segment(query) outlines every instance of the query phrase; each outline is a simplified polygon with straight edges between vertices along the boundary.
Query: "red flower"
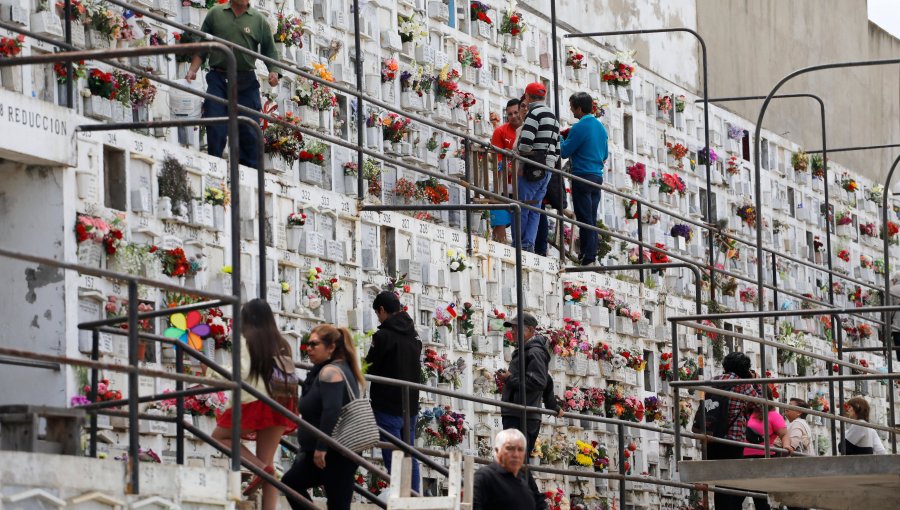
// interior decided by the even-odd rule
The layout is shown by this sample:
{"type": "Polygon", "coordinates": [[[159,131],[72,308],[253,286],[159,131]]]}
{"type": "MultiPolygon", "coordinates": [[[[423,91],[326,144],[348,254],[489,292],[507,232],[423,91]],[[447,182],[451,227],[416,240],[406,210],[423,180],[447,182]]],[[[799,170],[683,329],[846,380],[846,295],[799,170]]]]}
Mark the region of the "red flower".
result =
{"type": "Polygon", "coordinates": [[[509,21],[514,24],[518,23],[519,21],[519,17],[515,15],[514,15],[510,17],[509,21]]]}
{"type": "Polygon", "coordinates": [[[84,225],[80,223],[76,223],[76,239],[78,243],[84,242],[90,237],[84,225]]]}
{"type": "Polygon", "coordinates": [[[516,36],[519,35],[520,31],[518,28],[512,28],[511,30],[511,34],[512,36],[516,36]]]}

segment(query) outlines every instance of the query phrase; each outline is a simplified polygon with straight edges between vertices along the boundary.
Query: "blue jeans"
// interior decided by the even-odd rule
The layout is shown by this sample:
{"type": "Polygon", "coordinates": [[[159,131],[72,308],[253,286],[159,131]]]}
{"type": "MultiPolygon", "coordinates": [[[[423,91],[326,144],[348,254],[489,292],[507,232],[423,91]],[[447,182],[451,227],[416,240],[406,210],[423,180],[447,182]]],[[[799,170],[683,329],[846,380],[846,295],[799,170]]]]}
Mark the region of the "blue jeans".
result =
{"type": "MultiPolygon", "coordinates": [[[[544,197],[546,193],[551,174],[548,172],[546,176],[540,181],[528,181],[521,177],[518,178],[518,184],[519,200],[525,202],[529,205],[540,208],[544,197]]],[[[539,220],[540,214],[523,208],[521,224],[522,248],[526,251],[534,252],[539,220]]]]}
{"type": "MultiPolygon", "coordinates": [[[[601,198],[601,190],[585,185],[572,185],[572,198],[574,213],[578,221],[590,225],[597,225],[597,213],[601,198]]],[[[595,262],[598,248],[598,234],[595,230],[579,229],[580,243],[580,254],[579,259],[582,264],[591,264],[595,262]]],[[[598,184],[604,183],[601,175],[580,175],[580,177],[598,184]]]]}
{"type": "MultiPolygon", "coordinates": [[[[377,425],[393,436],[402,439],[403,417],[399,415],[394,415],[378,411],[374,411],[376,421],[377,425]]],[[[419,463],[414,457],[412,460],[412,489],[417,492],[420,492],[420,476],[419,463]]],[[[391,457],[394,450],[386,449],[382,449],[381,452],[385,468],[390,474],[392,461],[391,457]]],[[[416,423],[415,415],[409,419],[410,435],[410,445],[414,444],[416,423]]],[[[382,433],[382,439],[387,440],[382,433]]]]}
{"type": "MultiPolygon", "coordinates": [[[[260,87],[254,72],[238,72],[238,101],[239,105],[260,111],[262,107],[260,93],[260,87]]],[[[243,123],[239,123],[239,157],[240,164],[253,168],[257,168],[258,152],[256,131],[243,123]]],[[[227,138],[227,123],[206,126],[208,155],[221,157],[225,149],[227,138]]],[[[227,80],[224,72],[214,70],[207,73],[207,93],[223,98],[227,98],[227,80]]],[[[203,106],[203,118],[228,116],[226,105],[217,102],[206,100],[203,106]]]]}

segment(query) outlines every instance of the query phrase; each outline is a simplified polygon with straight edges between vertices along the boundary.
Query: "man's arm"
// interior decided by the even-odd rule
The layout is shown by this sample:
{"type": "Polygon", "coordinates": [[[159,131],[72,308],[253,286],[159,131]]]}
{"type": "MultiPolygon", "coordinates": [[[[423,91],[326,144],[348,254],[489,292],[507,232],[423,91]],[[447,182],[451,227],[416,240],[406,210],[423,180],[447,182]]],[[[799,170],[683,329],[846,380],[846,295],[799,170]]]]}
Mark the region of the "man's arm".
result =
{"type": "Polygon", "coordinates": [[[538,120],[532,113],[528,113],[522,126],[517,148],[518,152],[522,154],[527,154],[533,152],[533,144],[537,134],[539,126],[538,120]]]}
{"type": "MultiPolygon", "coordinates": [[[[276,61],[281,58],[275,46],[271,28],[269,24],[266,20],[262,20],[262,31],[260,39],[260,53],[276,61]]],[[[271,86],[276,86],[280,77],[279,68],[273,64],[267,62],[266,66],[269,71],[268,81],[271,86]]]]}
{"type": "MultiPolygon", "coordinates": [[[[201,66],[208,56],[205,52],[201,54],[194,54],[192,57],[191,64],[185,77],[186,81],[190,82],[194,80],[201,66]]],[[[212,16],[208,13],[204,19],[200,31],[213,35],[215,30],[213,25],[212,16]]]]}
{"type": "Polygon", "coordinates": [[[384,353],[384,342],[381,333],[377,332],[373,336],[370,348],[364,360],[369,364],[369,367],[367,373],[374,375],[378,375],[383,363],[384,353]]]}
{"type": "Polygon", "coordinates": [[[565,158],[570,158],[573,154],[577,152],[581,145],[585,140],[585,128],[579,124],[581,123],[577,123],[572,126],[567,137],[560,143],[560,157],[565,158]]]}
{"type": "Polygon", "coordinates": [[[486,468],[486,466],[481,468],[474,474],[473,491],[473,510],[485,510],[485,505],[488,504],[489,491],[489,487],[491,480],[488,479],[486,468]]]}

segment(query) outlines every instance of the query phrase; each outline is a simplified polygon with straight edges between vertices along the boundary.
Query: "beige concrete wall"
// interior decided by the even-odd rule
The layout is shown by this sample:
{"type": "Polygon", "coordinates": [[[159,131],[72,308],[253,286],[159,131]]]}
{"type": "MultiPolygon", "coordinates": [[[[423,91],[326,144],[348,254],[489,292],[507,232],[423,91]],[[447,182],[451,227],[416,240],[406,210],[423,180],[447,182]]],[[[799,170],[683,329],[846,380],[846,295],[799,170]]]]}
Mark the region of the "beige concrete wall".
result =
{"type": "MultiPolygon", "coordinates": [[[[900,41],[867,20],[866,0],[697,0],[697,28],[709,45],[710,94],[716,96],[765,95],[782,77],[799,68],[826,63],[857,60],[900,58],[900,41]]],[[[823,71],[792,80],[779,92],[808,92],[820,95],[826,103],[828,143],[831,147],[900,143],[900,65],[823,71]]],[[[780,101],[769,108],[764,121],[764,127],[811,148],[820,148],[819,108],[811,100],[791,99],[780,101]]],[[[833,159],[871,178],[883,178],[900,149],[834,154],[833,159]]],[[[750,119],[757,119],[761,102],[730,103],[724,107],[750,119]]]]}

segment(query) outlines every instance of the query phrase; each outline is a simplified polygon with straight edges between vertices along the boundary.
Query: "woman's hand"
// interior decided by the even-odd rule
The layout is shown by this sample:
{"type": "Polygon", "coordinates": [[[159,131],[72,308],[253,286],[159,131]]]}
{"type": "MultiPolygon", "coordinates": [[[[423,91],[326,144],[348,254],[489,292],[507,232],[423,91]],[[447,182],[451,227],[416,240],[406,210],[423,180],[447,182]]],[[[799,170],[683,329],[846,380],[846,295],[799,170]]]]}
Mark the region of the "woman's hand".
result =
{"type": "Polygon", "coordinates": [[[314,456],[314,464],[320,469],[325,469],[326,465],[325,459],[327,451],[320,451],[316,450],[314,456]]]}

